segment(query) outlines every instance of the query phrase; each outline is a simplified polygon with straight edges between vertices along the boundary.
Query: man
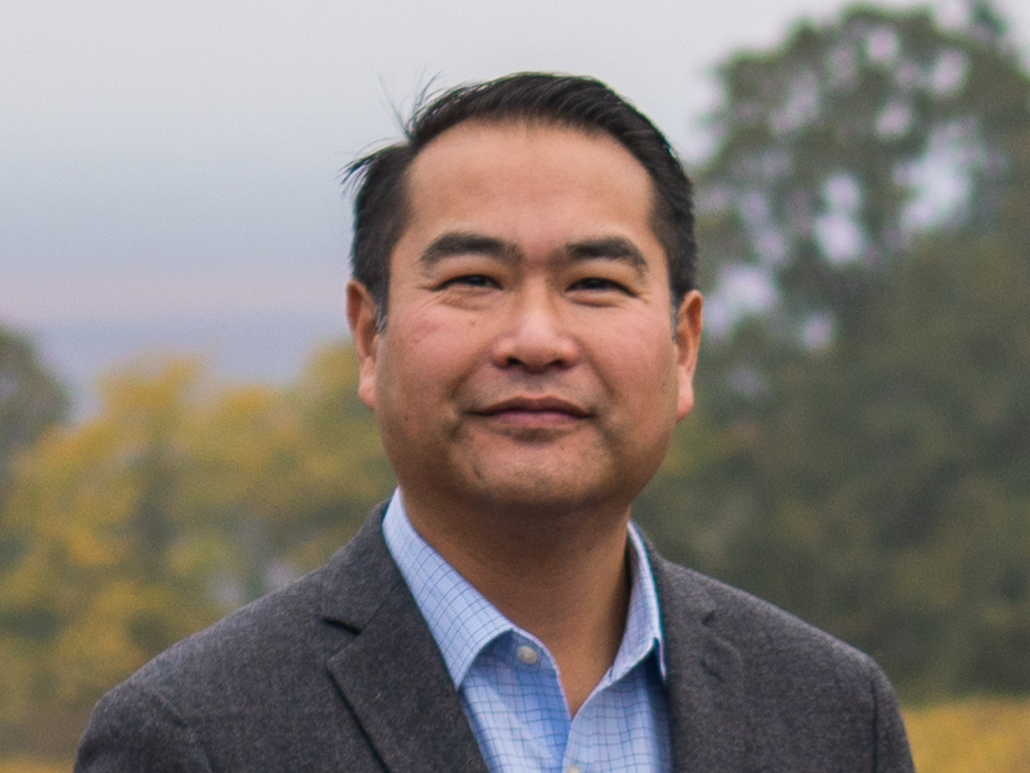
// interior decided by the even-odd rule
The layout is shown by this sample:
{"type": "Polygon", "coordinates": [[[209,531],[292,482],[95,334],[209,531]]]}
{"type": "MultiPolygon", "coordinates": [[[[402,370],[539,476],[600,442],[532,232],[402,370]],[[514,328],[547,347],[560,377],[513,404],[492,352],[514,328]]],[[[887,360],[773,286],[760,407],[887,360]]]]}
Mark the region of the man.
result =
{"type": "Polygon", "coordinates": [[[693,407],[692,381],[701,334],[702,299],[694,286],[695,252],[689,183],[665,139],[643,116],[596,80],[524,73],[449,92],[415,113],[406,141],[358,161],[353,280],[348,287],[348,315],[360,364],[359,395],[374,413],[400,488],[324,568],[170,649],[99,702],[80,748],[78,770],[608,771],[911,771],[904,733],[890,686],[872,660],[761,601],[660,559],[630,524],[631,502],[661,464],[676,425],[693,407]]]}

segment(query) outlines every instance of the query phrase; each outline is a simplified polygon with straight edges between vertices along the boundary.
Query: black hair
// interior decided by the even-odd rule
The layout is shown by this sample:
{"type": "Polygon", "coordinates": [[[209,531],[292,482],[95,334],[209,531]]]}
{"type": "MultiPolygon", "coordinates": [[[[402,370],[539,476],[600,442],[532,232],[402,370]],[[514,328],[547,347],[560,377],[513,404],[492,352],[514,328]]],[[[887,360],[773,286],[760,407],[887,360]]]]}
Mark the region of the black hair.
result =
{"type": "Polygon", "coordinates": [[[653,230],[666,252],[674,312],[686,294],[695,287],[697,254],[692,203],[692,185],[670,143],[648,118],[604,83],[591,78],[544,73],[518,73],[487,82],[455,87],[429,100],[420,100],[404,126],[404,140],[360,157],[345,168],[345,182],[356,181],[352,259],[352,276],[366,287],[376,303],[377,324],[383,329],[387,311],[390,257],[405,227],[407,215],[406,175],[411,163],[428,143],[447,130],[467,121],[494,123],[536,122],[612,136],[644,166],[654,185],[653,230]]]}

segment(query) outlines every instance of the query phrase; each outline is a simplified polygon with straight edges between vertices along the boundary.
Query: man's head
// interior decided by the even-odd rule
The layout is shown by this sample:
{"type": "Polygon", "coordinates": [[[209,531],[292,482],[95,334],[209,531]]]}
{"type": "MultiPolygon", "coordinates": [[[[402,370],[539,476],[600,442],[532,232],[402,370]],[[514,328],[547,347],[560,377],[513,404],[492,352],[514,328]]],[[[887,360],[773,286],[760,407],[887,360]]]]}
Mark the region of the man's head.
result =
{"type": "Polygon", "coordinates": [[[405,128],[405,140],[360,158],[348,166],[348,178],[360,178],[356,196],[352,265],[354,278],[363,284],[376,302],[378,325],[385,325],[389,296],[390,256],[407,223],[409,212],[407,177],[412,163],[428,144],[448,130],[467,122],[502,124],[540,124],[568,128],[592,135],[608,135],[629,151],[645,169],[653,185],[652,228],[664,248],[668,264],[672,306],[677,309],[686,293],[695,288],[696,251],[691,184],[671,147],[659,130],[642,114],[603,83],[587,78],[539,73],[521,73],[480,84],[455,88],[418,107],[405,128]]]}
{"type": "MultiPolygon", "coordinates": [[[[491,118],[478,112],[455,123],[446,113],[469,114],[457,97],[433,104],[420,114],[424,135],[417,151],[388,151],[372,162],[395,166],[387,177],[367,177],[357,209],[381,214],[384,200],[397,199],[402,218],[371,220],[387,250],[378,259],[379,276],[355,278],[348,287],[348,315],[360,364],[359,394],[376,416],[384,448],[400,484],[410,516],[467,512],[513,515],[504,523],[528,525],[549,513],[583,513],[619,520],[662,461],[676,425],[693,405],[692,380],[700,337],[702,299],[686,278],[670,279],[684,264],[669,259],[670,230],[658,225],[655,174],[612,132],[595,129],[597,116],[612,107],[601,97],[612,93],[596,82],[516,75],[511,83],[530,82],[535,92],[567,88],[578,98],[585,87],[599,107],[577,123],[522,112],[504,113],[484,96],[491,118]],[[402,165],[391,153],[409,154],[402,165]],[[382,314],[388,291],[389,315],[382,314]]],[[[639,139],[627,126],[646,124],[652,139],[661,135],[622,102],[610,112],[630,111],[623,127],[629,140],[639,139]]],[[[681,177],[680,225],[689,215],[689,187],[677,165],[668,175],[681,177]]],[[[472,101],[492,85],[460,92],[472,101]]],[[[548,105],[566,104],[554,94],[548,105]]]]}

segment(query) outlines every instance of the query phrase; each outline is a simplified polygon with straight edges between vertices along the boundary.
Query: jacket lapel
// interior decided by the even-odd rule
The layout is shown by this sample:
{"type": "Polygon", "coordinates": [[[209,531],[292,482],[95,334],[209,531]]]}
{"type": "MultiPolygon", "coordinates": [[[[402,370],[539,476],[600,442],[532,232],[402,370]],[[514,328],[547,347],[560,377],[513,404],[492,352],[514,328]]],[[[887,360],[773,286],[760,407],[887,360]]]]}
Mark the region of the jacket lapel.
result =
{"type": "MultiPolygon", "coordinates": [[[[326,663],[342,694],[383,763],[391,773],[461,771],[488,773],[439,650],[387,549],[380,530],[385,504],[371,515],[358,535],[333,558],[324,584],[322,617],[357,634],[326,663]]],[[[742,663],[738,651],[719,637],[714,630],[715,605],[691,572],[661,559],[651,547],[650,556],[659,597],[663,628],[673,765],[675,772],[731,773],[740,770],[745,745],[745,731],[742,663]]]]}
{"type": "Polygon", "coordinates": [[[415,602],[389,554],[381,534],[382,507],[371,516],[357,537],[336,556],[334,570],[326,583],[322,616],[355,631],[357,635],[326,663],[343,696],[386,768],[394,773],[464,770],[476,773],[488,773],[439,650],[415,602]]]}
{"type": "Polygon", "coordinates": [[[667,675],[667,689],[674,770],[686,772],[727,773],[739,771],[744,752],[745,736],[743,681],[741,657],[736,649],[721,639],[712,628],[716,612],[714,603],[689,571],[665,561],[652,552],[651,557],[661,607],[667,675]]]}

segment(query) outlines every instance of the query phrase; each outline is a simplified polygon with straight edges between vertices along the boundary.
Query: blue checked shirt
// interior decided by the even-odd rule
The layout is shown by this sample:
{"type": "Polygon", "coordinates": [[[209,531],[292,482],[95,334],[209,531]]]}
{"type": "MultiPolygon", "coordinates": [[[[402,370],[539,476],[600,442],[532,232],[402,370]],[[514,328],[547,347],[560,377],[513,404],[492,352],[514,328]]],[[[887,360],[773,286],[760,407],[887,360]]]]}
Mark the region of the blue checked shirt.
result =
{"type": "Polygon", "coordinates": [[[657,596],[647,557],[637,531],[630,525],[629,536],[632,583],[625,633],[614,663],[574,717],[570,718],[555,662],[538,638],[512,624],[417,534],[407,518],[398,490],[389,505],[383,525],[385,540],[436,640],[489,770],[493,773],[574,773],[631,771],[635,773],[670,771],[670,744],[664,687],[665,671],[657,596]]]}

